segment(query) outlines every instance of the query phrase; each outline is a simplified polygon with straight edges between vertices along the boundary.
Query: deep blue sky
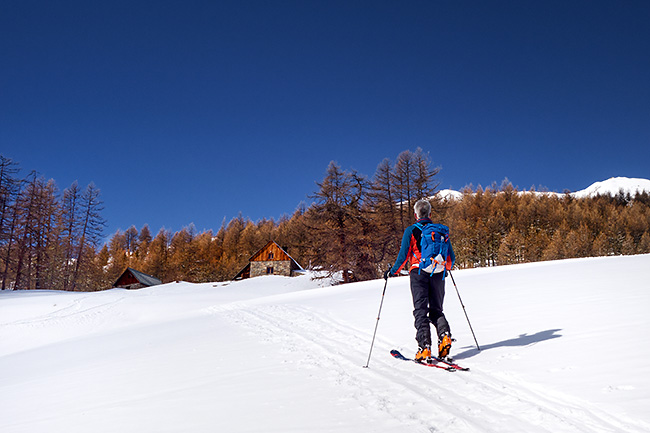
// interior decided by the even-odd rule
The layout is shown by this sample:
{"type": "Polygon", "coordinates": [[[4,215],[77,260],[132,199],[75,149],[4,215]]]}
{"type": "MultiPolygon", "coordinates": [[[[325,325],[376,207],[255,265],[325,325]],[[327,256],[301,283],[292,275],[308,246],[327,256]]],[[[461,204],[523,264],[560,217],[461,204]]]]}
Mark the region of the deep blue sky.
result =
{"type": "Polygon", "coordinates": [[[540,185],[554,191],[577,190],[613,176],[650,177],[650,1],[423,1],[133,1],[15,1],[0,2],[0,154],[19,162],[25,174],[32,169],[56,180],[61,190],[77,179],[83,188],[92,181],[102,190],[108,234],[148,223],[155,234],[162,226],[176,231],[193,222],[198,230],[215,229],[240,213],[255,220],[289,214],[315,190],[331,160],[372,177],[383,157],[393,160],[402,150],[422,147],[442,170],[439,176],[442,188],[462,189],[465,185],[500,183],[505,177],[521,188],[540,185]]]}

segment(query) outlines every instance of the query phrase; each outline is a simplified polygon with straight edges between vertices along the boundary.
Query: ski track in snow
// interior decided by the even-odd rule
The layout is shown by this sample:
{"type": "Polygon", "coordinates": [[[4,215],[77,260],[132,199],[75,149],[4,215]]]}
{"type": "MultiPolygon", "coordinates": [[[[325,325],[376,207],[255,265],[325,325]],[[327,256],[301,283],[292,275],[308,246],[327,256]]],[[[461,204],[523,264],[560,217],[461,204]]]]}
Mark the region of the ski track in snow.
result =
{"type": "MultiPolygon", "coordinates": [[[[105,300],[90,296],[73,299],[70,303],[54,309],[50,312],[24,318],[14,321],[7,321],[0,324],[0,338],[4,343],[5,352],[0,349],[0,356],[13,352],[31,349],[35,347],[31,340],[28,336],[39,336],[50,334],[50,344],[83,335],[87,335],[89,328],[99,333],[103,328],[112,328],[116,317],[120,315],[116,307],[124,301],[124,296],[116,299],[105,300]]],[[[37,337],[33,341],[38,341],[37,337]]]]}
{"type": "Polygon", "coordinates": [[[341,388],[341,399],[351,399],[368,411],[388,415],[412,431],[421,432],[461,431],[466,432],[635,432],[646,431],[624,420],[614,418],[583,401],[563,395],[553,395],[538,385],[529,385],[511,378],[505,373],[491,373],[480,371],[478,366],[469,372],[430,371],[423,367],[393,359],[389,354],[390,343],[377,338],[368,370],[361,367],[366,363],[372,335],[348,325],[308,307],[292,304],[260,305],[251,306],[240,302],[209,308],[210,313],[219,315],[244,328],[267,344],[269,352],[279,348],[287,363],[291,363],[318,376],[325,375],[329,382],[341,388]]]}
{"type": "Polygon", "coordinates": [[[64,325],[67,323],[76,325],[81,323],[81,325],[91,323],[121,302],[125,299],[123,297],[113,301],[96,304],[89,306],[85,306],[84,303],[87,299],[86,297],[73,300],[71,304],[64,306],[49,313],[34,317],[13,322],[5,323],[0,324],[0,326],[14,326],[39,327],[52,326],[53,324],[64,325]]]}

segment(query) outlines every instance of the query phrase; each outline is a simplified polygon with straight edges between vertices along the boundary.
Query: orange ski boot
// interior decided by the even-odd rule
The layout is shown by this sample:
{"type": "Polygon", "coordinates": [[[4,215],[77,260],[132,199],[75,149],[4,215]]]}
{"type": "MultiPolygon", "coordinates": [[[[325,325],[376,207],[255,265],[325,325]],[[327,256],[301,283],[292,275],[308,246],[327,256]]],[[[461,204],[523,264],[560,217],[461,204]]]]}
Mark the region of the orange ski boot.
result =
{"type": "Polygon", "coordinates": [[[426,346],[419,349],[415,356],[415,361],[422,363],[430,363],[432,362],[430,346],[426,346]]]}
{"type": "Polygon", "coordinates": [[[451,347],[452,340],[450,335],[446,332],[442,337],[439,342],[438,349],[438,357],[443,359],[448,356],[450,351],[451,347]]]}

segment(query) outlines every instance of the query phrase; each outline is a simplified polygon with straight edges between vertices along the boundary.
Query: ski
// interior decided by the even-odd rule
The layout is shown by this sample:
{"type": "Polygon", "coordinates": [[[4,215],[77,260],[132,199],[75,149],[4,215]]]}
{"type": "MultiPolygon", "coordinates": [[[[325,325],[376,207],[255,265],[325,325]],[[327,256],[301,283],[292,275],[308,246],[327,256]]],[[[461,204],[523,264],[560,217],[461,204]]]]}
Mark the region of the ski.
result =
{"type": "Polygon", "coordinates": [[[454,363],[451,363],[437,357],[433,357],[434,363],[431,364],[419,362],[412,358],[408,358],[403,355],[397,350],[391,350],[391,355],[397,359],[406,361],[410,361],[420,365],[428,367],[432,367],[442,369],[448,371],[466,371],[469,369],[461,367],[454,363]]]}
{"type": "Polygon", "coordinates": [[[469,371],[469,367],[462,367],[457,364],[451,359],[446,359],[433,356],[432,358],[436,361],[440,362],[453,368],[456,370],[465,371],[469,371]]]}

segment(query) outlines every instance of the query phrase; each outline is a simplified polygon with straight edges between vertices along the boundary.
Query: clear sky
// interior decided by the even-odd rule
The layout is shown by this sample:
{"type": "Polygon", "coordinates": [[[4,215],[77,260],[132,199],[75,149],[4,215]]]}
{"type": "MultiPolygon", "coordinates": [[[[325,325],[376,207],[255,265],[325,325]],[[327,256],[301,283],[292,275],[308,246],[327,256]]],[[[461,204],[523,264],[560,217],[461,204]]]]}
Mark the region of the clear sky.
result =
{"type": "Polygon", "coordinates": [[[613,176],[650,178],[650,2],[645,0],[601,1],[326,0],[320,1],[55,1],[0,1],[0,154],[19,162],[24,174],[33,169],[55,180],[62,190],[77,179],[83,188],[92,181],[102,190],[108,234],[148,223],[155,234],[162,226],[175,231],[193,222],[198,230],[215,229],[239,214],[256,220],[289,214],[316,189],[331,159],[371,177],[384,157],[393,160],[402,150],[422,147],[442,169],[438,177],[442,188],[460,189],[469,184],[485,186],[507,178],[522,189],[540,185],[553,191],[578,190],[613,176]]]}

